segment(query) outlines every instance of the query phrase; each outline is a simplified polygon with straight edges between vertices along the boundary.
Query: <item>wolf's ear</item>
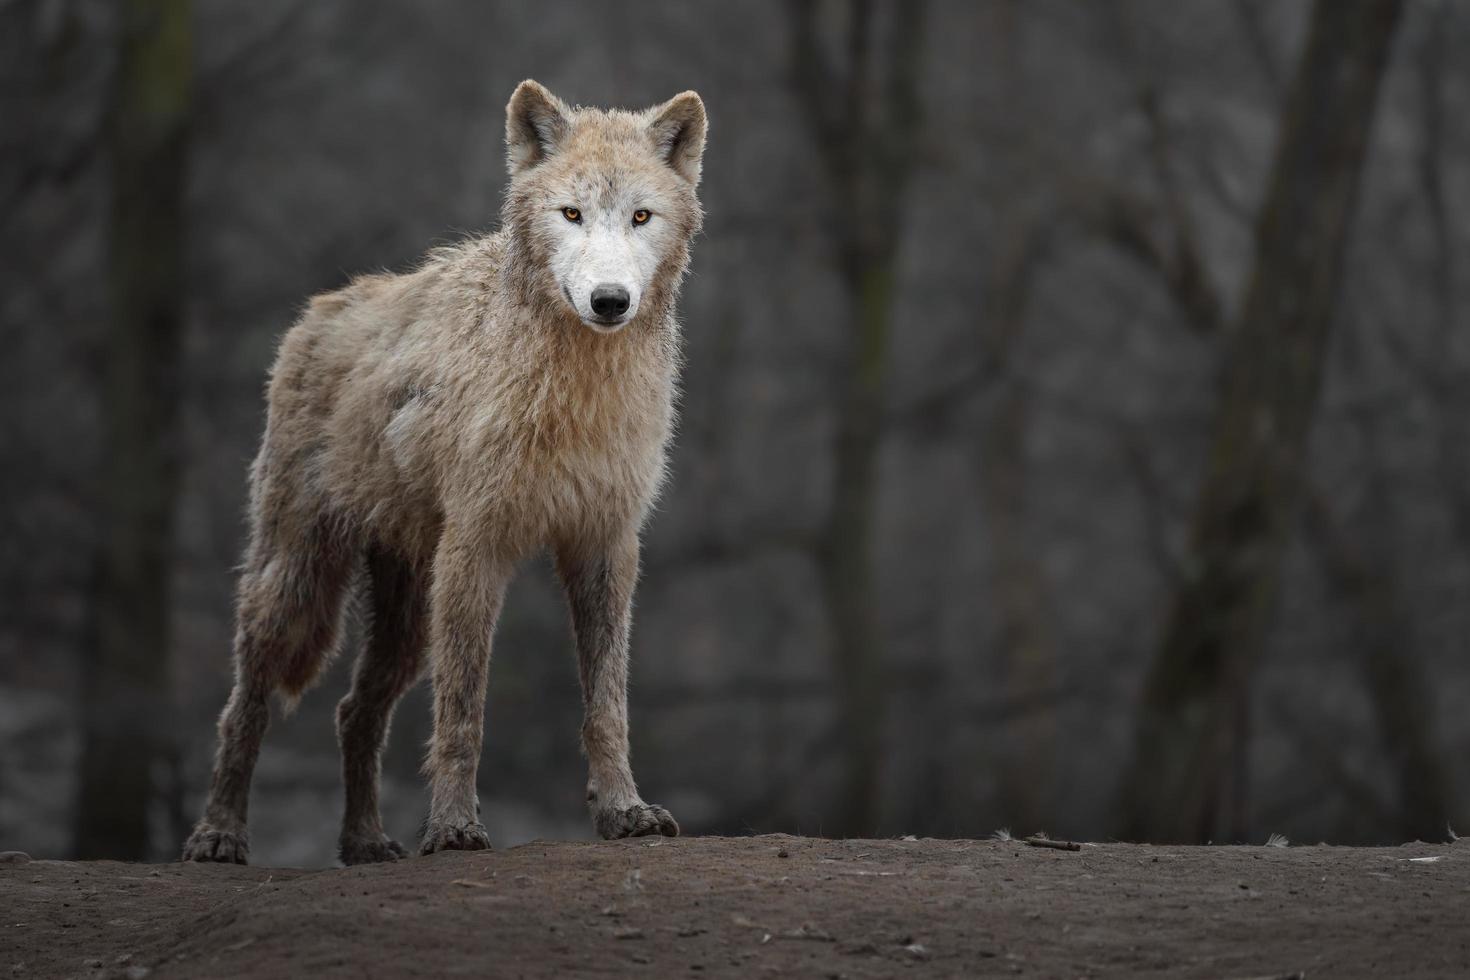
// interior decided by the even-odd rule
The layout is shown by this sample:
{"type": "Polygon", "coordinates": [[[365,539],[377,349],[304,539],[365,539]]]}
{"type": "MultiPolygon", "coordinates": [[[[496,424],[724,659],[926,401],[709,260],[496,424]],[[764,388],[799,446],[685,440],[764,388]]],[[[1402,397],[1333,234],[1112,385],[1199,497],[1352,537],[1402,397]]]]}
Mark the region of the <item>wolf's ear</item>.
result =
{"type": "Polygon", "coordinates": [[[694,91],[686,91],[650,111],[651,120],[648,127],[660,154],[673,170],[695,185],[699,184],[707,124],[707,118],[703,102],[694,91]]]}
{"type": "Polygon", "coordinates": [[[570,127],[567,107],[548,90],[534,80],[527,79],[517,86],[507,107],[506,141],[509,172],[513,175],[540,162],[555,152],[570,127]]]}

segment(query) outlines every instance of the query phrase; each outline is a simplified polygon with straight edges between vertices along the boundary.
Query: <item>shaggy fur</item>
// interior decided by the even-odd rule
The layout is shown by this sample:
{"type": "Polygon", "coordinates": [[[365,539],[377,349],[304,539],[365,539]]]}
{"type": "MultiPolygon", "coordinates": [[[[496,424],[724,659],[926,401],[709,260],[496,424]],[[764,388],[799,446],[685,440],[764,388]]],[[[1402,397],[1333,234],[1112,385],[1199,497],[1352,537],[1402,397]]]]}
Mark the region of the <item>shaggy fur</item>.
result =
{"type": "Polygon", "coordinates": [[[348,596],[359,589],[370,616],[369,636],[337,715],[347,799],[339,852],[345,864],[399,858],[405,851],[385,835],[378,812],[379,759],[395,703],[430,663],[435,724],[425,768],[433,792],[420,852],[488,847],[475,794],[491,638],[504,593],[518,560],[550,546],[569,598],[584,696],[583,741],[589,765],[588,800],[595,827],[604,838],[679,831],[669,812],[640,799],[629,765],[626,696],[629,627],[642,525],[663,479],[680,355],[674,303],[702,217],[696,194],[706,125],[703,105],[693,92],[642,113],[569,108],[533,81],[519,85],[508,107],[507,140],[511,178],[500,232],[438,251],[408,274],[364,276],[338,291],[316,297],[282,343],[269,386],[269,421],[251,473],[251,535],[237,594],[236,683],[219,723],[219,749],[206,811],[183,848],[185,860],[245,862],[248,788],[275,693],[289,706],[313,682],[335,649],[348,596]],[[589,322],[578,283],[608,267],[625,271],[636,302],[625,323],[589,322]]]}

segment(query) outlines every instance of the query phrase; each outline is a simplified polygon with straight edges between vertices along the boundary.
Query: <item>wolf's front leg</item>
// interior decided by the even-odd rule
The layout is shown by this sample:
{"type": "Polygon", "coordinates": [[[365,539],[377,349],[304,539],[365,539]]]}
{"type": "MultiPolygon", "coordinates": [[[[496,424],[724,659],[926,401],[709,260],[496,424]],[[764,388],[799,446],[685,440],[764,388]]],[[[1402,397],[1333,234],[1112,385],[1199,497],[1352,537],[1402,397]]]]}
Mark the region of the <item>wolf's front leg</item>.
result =
{"type": "Polygon", "coordinates": [[[489,839],[480,821],[475,779],[482,745],[487,672],[493,633],[511,571],[509,564],[496,559],[476,540],[447,528],[435,557],[431,595],[431,654],[433,697],[433,733],[425,768],[431,784],[430,810],[420,848],[422,854],[448,849],[472,850],[489,849],[489,839]]]}
{"type": "Polygon", "coordinates": [[[583,542],[558,548],[558,567],[569,599],[577,645],[585,713],[582,735],[589,766],[587,798],[597,832],[606,839],[655,834],[678,836],[678,824],[665,808],[645,803],[639,796],[631,772],[629,757],[627,700],[626,696],[632,599],[638,573],[639,546],[636,527],[628,527],[608,546],[589,547],[583,542]]]}

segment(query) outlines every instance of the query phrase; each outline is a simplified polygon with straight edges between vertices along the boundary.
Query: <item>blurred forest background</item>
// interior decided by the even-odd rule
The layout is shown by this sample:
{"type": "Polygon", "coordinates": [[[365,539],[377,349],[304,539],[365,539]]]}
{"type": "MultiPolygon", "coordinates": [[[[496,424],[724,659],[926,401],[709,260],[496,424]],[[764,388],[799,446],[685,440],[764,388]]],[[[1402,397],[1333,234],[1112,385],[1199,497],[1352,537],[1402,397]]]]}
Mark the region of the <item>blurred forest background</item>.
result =
{"type": "MultiPolygon", "coordinates": [[[[242,543],[246,469],[262,428],[265,368],[305,298],[367,270],[408,268],[430,245],[495,226],[503,181],[503,108],[516,81],[533,76],[571,102],[642,107],[694,87],[712,117],[702,194],[709,216],[682,304],[688,362],[672,482],[648,532],[634,640],[633,755],[646,797],[671,807],[689,832],[982,836],[1000,827],[1090,839],[1396,842],[1470,825],[1470,507],[1470,5],[1453,2],[1220,0],[835,2],[348,2],[344,0],[3,0],[0,25],[0,845],[46,856],[173,857],[200,805],[230,670],[232,571],[242,543]]],[[[486,822],[498,843],[586,835],[579,701],[565,607],[543,562],[516,582],[497,639],[480,782],[486,822]]],[[[266,740],[251,811],[256,862],[319,865],[332,860],[341,804],[331,707],[346,690],[347,657],[266,740]]],[[[412,840],[426,804],[417,770],[429,724],[423,684],[400,708],[385,765],[385,819],[393,836],[412,840]]]]}

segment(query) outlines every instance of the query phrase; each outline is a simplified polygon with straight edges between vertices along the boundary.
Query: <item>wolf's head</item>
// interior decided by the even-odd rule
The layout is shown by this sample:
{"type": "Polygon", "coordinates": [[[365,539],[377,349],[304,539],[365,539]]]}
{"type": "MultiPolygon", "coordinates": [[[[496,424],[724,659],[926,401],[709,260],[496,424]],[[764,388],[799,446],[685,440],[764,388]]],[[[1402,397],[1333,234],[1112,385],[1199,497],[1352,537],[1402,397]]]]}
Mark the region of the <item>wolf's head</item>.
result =
{"type": "Polygon", "coordinates": [[[644,112],[570,108],[534,80],[518,85],[507,107],[507,148],[511,182],[505,205],[505,218],[519,270],[538,299],[570,309],[586,326],[603,333],[617,331],[644,311],[667,309],[687,264],[690,241],[699,229],[702,217],[696,193],[706,132],[705,108],[697,93],[687,92],[644,112]]]}

